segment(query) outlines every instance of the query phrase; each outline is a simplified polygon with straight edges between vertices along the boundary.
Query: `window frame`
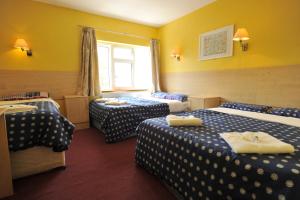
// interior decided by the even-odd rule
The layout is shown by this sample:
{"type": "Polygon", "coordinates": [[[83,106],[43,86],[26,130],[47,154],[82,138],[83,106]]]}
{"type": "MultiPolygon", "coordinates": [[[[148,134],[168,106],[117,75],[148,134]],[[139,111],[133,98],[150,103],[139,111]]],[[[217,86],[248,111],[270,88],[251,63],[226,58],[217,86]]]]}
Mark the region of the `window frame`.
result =
{"type": "MultiPolygon", "coordinates": [[[[110,89],[101,90],[104,91],[111,91],[112,87],[113,89],[112,82],[112,74],[113,70],[112,68],[112,64],[111,60],[112,62],[111,55],[112,55],[111,52],[111,46],[108,44],[97,42],[97,48],[99,47],[103,47],[108,48],[108,63],[109,67],[108,65],[109,70],[108,68],[109,76],[109,87],[110,89]]],[[[101,88],[101,83],[100,76],[99,77],[100,86],[101,88]]],[[[101,63],[98,63],[98,68],[100,64],[101,63]]],[[[99,67],[99,71],[100,73],[100,69],[99,67]]]]}
{"type": "Polygon", "coordinates": [[[111,72],[111,81],[112,83],[111,88],[114,90],[121,91],[128,90],[132,90],[135,88],[134,85],[134,72],[135,60],[134,47],[129,47],[128,45],[112,44],[110,48],[111,48],[111,67],[112,65],[111,72]],[[131,64],[131,85],[128,87],[117,87],[115,83],[115,63],[118,63],[127,63],[131,64]],[[132,59],[129,59],[115,58],[113,53],[115,48],[117,48],[130,49],[132,54],[132,59]]]}
{"type": "MultiPolygon", "coordinates": [[[[110,89],[106,89],[101,91],[104,92],[109,92],[128,91],[146,91],[149,89],[145,88],[139,88],[135,87],[134,83],[135,75],[135,45],[126,44],[103,41],[97,41],[97,47],[108,47],[109,49],[109,83],[110,89]],[[123,63],[130,63],[131,65],[131,86],[129,87],[116,87],[115,84],[115,66],[114,66],[116,62],[123,63]],[[131,49],[132,57],[132,59],[130,59],[114,58],[114,48],[124,48],[131,49]]],[[[99,80],[100,82],[101,84],[101,80],[99,80]]]]}

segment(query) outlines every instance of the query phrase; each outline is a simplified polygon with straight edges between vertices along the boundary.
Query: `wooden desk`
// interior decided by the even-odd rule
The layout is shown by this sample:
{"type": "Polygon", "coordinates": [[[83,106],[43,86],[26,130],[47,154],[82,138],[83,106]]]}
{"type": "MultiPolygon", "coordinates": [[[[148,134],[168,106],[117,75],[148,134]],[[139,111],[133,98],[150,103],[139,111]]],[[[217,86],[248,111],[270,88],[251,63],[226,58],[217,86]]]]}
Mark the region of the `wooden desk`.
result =
{"type": "Polygon", "coordinates": [[[4,115],[5,109],[0,109],[0,198],[1,198],[12,195],[13,193],[12,177],[11,173],[11,169],[10,156],[9,152],[7,136],[6,127],[5,117],[4,115]]]}

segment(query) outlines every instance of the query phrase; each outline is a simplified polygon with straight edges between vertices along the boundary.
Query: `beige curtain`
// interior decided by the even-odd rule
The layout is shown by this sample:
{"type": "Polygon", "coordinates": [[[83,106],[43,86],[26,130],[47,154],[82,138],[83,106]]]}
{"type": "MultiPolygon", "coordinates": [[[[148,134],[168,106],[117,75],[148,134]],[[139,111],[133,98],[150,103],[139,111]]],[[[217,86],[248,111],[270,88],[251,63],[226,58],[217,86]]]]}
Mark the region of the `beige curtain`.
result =
{"type": "Polygon", "coordinates": [[[159,70],[160,66],[160,54],[159,41],[155,39],[151,39],[150,42],[151,57],[152,67],[152,91],[155,92],[162,90],[160,88],[159,70]]]}
{"type": "Polygon", "coordinates": [[[83,29],[82,27],[81,44],[81,68],[79,84],[78,90],[78,94],[88,96],[96,96],[100,94],[100,86],[98,68],[97,46],[96,34],[94,29],[89,27],[84,27],[83,29]]]}

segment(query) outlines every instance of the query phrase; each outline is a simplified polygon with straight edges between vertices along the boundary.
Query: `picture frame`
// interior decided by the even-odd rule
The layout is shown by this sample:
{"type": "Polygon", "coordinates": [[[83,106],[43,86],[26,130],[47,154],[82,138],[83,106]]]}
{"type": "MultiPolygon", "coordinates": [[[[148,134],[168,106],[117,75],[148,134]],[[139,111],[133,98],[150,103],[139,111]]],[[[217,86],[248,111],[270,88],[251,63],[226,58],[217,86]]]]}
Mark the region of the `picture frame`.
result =
{"type": "Polygon", "coordinates": [[[233,55],[233,41],[234,25],[228,25],[228,26],[204,33],[199,36],[199,59],[202,60],[216,59],[219,58],[229,57],[233,55]]]}

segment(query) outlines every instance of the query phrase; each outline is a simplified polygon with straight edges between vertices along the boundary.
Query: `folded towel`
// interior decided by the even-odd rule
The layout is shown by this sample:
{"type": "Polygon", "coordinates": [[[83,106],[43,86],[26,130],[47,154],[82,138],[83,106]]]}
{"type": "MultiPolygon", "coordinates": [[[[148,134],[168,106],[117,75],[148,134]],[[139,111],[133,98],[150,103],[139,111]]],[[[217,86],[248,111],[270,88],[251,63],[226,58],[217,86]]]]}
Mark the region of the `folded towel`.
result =
{"type": "Polygon", "coordinates": [[[189,116],[180,116],[172,115],[168,115],[166,118],[166,120],[169,126],[201,126],[203,122],[202,121],[200,118],[197,118],[191,115],[189,116]]]}
{"type": "Polygon", "coordinates": [[[112,100],[110,101],[105,102],[105,105],[116,105],[114,106],[124,105],[128,103],[125,101],[112,100]]]}
{"type": "Polygon", "coordinates": [[[57,102],[50,98],[37,98],[39,99],[34,99],[22,100],[6,101],[0,101],[0,105],[12,105],[24,103],[37,102],[50,102],[54,104],[57,109],[61,108],[60,107],[60,106],[57,102]]]}
{"type": "Polygon", "coordinates": [[[0,106],[0,108],[2,108],[6,109],[5,112],[7,114],[12,113],[23,112],[32,111],[38,109],[38,107],[36,106],[26,105],[22,104],[19,104],[15,105],[4,105],[0,106]]]}
{"type": "Polygon", "coordinates": [[[281,153],[293,153],[295,150],[293,146],[289,144],[283,142],[272,136],[267,133],[261,132],[246,132],[242,133],[234,132],[230,132],[226,133],[223,133],[219,135],[231,146],[232,150],[236,153],[258,153],[262,154],[281,153]]]}
{"type": "Polygon", "coordinates": [[[113,98],[99,98],[95,99],[96,102],[103,103],[110,101],[114,101],[117,99],[113,98]]]}

